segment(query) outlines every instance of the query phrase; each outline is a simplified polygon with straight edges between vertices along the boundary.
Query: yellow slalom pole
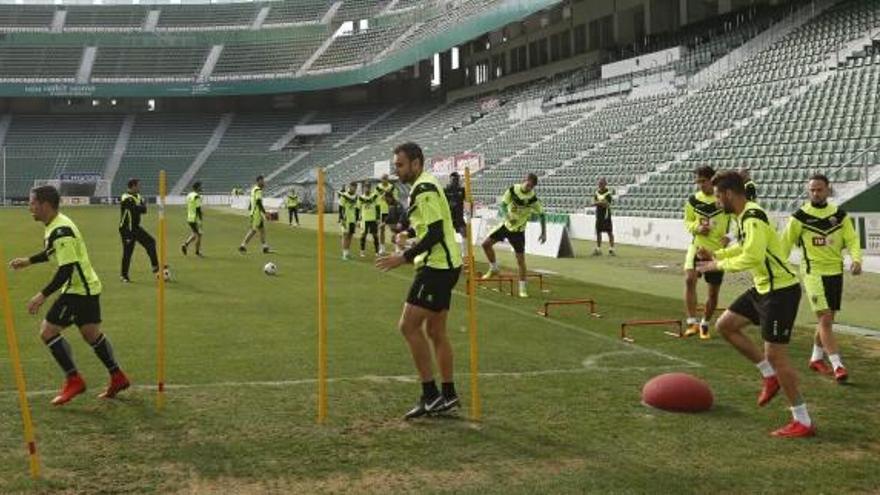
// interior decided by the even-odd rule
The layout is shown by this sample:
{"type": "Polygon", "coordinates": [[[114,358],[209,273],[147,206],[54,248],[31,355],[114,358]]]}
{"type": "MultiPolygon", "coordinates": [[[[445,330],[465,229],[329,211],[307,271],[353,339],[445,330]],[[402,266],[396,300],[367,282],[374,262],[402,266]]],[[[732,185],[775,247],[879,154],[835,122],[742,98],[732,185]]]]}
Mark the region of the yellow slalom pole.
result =
{"type": "Polygon", "coordinates": [[[317,310],[318,340],[317,344],[318,356],[318,388],[317,423],[322,424],[326,421],[328,405],[327,394],[327,326],[325,288],[325,244],[324,229],[325,177],[323,168],[318,168],[317,213],[317,310]]]}
{"type": "MultiPolygon", "coordinates": [[[[0,272],[0,297],[2,297],[2,303],[7,341],[18,392],[18,397],[23,423],[24,435],[29,457],[30,474],[33,479],[38,479],[40,475],[40,462],[37,452],[34,429],[29,405],[26,393],[26,386],[24,374],[21,363],[9,294],[7,276],[5,267],[1,267],[0,272]]],[[[0,246],[0,260],[5,260],[6,258],[0,246]]]]}
{"type": "Polygon", "coordinates": [[[481,407],[479,389],[479,354],[477,332],[476,282],[475,277],[476,270],[472,226],[473,204],[470,171],[469,167],[465,167],[465,200],[469,207],[469,212],[466,227],[466,234],[468,273],[468,317],[470,352],[470,377],[471,399],[470,416],[473,421],[481,420],[481,407]]]}
{"type": "Polygon", "coordinates": [[[163,410],[165,399],[164,391],[165,385],[165,285],[164,269],[167,265],[165,205],[167,189],[167,180],[165,171],[161,169],[159,179],[158,217],[159,225],[159,251],[160,271],[157,278],[158,283],[157,328],[157,410],[163,410]]]}

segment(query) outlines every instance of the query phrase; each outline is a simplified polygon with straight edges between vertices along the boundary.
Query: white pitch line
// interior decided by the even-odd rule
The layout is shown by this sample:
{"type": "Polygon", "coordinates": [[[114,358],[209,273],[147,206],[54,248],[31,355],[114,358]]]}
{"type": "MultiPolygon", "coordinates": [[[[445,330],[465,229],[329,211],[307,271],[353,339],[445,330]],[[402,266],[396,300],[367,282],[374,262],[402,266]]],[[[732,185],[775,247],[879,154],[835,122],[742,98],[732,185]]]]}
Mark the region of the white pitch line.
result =
{"type": "MultiPolygon", "coordinates": [[[[485,378],[526,378],[556,375],[577,374],[610,371],[620,372],[635,371],[644,371],[654,369],[666,369],[674,365],[663,365],[620,367],[602,367],[586,364],[591,358],[586,358],[583,367],[575,368],[514,371],[480,372],[479,376],[485,378]]],[[[166,390],[194,390],[216,388],[227,388],[288,387],[317,384],[317,379],[313,378],[306,379],[267,381],[215,382],[188,384],[165,384],[166,390]]],[[[327,383],[357,382],[386,383],[417,383],[417,378],[412,375],[364,375],[356,377],[342,377],[328,378],[327,383]]],[[[46,396],[58,394],[58,389],[28,391],[27,396],[46,396]]],[[[143,384],[131,386],[136,390],[155,391],[156,384],[143,384]]],[[[0,395],[11,395],[18,394],[15,390],[0,391],[0,395]]],[[[469,377],[471,373],[457,373],[458,376],[469,377]]],[[[606,353],[605,355],[616,353],[606,353]]]]}
{"type": "Polygon", "coordinates": [[[582,362],[583,367],[588,368],[599,368],[596,363],[600,360],[607,357],[612,356],[628,355],[633,354],[639,352],[635,350],[631,350],[629,351],[617,351],[601,353],[595,354],[584,359],[582,362]]]}

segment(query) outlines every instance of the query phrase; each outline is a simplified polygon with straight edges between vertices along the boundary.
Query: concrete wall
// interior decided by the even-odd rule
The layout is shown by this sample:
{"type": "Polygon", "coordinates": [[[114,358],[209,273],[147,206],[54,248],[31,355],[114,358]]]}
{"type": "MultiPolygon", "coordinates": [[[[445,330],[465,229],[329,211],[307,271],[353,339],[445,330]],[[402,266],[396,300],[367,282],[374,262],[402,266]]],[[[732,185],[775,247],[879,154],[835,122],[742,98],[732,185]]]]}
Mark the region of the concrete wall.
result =
{"type": "MultiPolygon", "coordinates": [[[[650,247],[685,250],[691,241],[691,235],[685,230],[682,219],[661,219],[641,217],[614,217],[614,240],[619,243],[650,247]]],[[[864,268],[872,272],[880,272],[880,213],[855,213],[853,215],[865,255],[864,268]]],[[[595,220],[593,214],[576,214],[570,216],[570,236],[574,239],[595,241],[595,220]]],[[[788,219],[787,215],[772,216],[778,230],[782,230],[788,219]]],[[[799,261],[799,255],[796,251],[791,258],[795,262],[799,261]]]]}
{"type": "Polygon", "coordinates": [[[880,212],[880,183],[879,183],[872,186],[845,203],[841,206],[848,212],[880,212]]]}

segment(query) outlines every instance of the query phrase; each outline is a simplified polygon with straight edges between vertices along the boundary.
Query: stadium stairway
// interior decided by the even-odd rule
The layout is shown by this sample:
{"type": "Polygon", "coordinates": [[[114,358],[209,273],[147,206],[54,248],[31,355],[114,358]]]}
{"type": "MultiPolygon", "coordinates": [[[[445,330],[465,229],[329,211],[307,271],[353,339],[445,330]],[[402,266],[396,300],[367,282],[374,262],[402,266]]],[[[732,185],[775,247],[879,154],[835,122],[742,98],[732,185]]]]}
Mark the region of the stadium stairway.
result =
{"type": "Polygon", "coordinates": [[[121,126],[112,152],[105,163],[103,178],[112,184],[117,174],[123,157],[126,151],[134,125],[136,117],[134,114],[128,114],[125,117],[121,126]]]}
{"type": "Polygon", "coordinates": [[[342,1],[336,1],[331,5],[321,18],[320,23],[323,24],[330,24],[338,13],[342,6],[342,1]]]}
{"type": "Polygon", "coordinates": [[[216,151],[226,132],[230,126],[234,117],[234,113],[226,113],[221,118],[213,132],[212,136],[190,165],[170,190],[170,194],[175,195],[181,195],[214,151],[216,151]]]}
{"type": "Polygon", "coordinates": [[[330,36],[324,40],[296,71],[296,76],[301,76],[310,70],[315,63],[330,47],[334,42],[334,36],[330,36]]]}
{"type": "Polygon", "coordinates": [[[419,106],[401,109],[392,121],[385,121],[390,125],[381,130],[376,129],[377,139],[371,144],[365,144],[360,147],[340,156],[326,166],[330,180],[336,184],[342,184],[367,177],[372,176],[372,165],[375,161],[379,161],[383,156],[387,159],[393,141],[403,139],[412,130],[426,123],[431,122],[449,108],[451,104],[445,103],[429,109],[419,106]]]}

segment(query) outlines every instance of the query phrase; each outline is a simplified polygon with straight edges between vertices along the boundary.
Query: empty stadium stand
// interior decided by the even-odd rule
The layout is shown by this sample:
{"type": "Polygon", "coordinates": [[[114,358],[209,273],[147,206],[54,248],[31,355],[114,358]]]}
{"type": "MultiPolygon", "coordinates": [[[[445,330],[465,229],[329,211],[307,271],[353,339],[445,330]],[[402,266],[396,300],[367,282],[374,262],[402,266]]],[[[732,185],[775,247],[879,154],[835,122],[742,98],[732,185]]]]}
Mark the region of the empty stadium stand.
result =
{"type": "MultiPolygon", "coordinates": [[[[531,171],[540,173],[540,194],[551,211],[578,212],[590,206],[589,196],[599,177],[605,177],[618,192],[617,214],[658,217],[678,217],[685,197],[692,191],[692,169],[705,163],[716,168],[748,168],[758,183],[763,204],[773,211],[788,211],[803,199],[803,181],[811,171],[826,171],[836,182],[864,181],[865,156],[875,166],[880,144],[880,120],[875,92],[880,85],[880,44],[852,44],[880,27],[880,0],[844,0],[698,87],[688,83],[702,71],[784,17],[785,9],[772,10],[719,31],[716,23],[695,26],[673,36],[654,36],[641,50],[612,53],[614,61],[647,50],[686,45],[688,56],[673,67],[678,80],[652,89],[651,78],[600,78],[597,65],[487,93],[445,102],[427,101],[279,113],[235,113],[226,132],[195,173],[207,192],[224,192],[250,182],[257,173],[271,175],[270,190],[277,192],[318,166],[325,167],[334,186],[371,176],[375,162],[389,159],[394,144],[407,139],[421,143],[430,158],[469,152],[481,154],[486,167],[475,177],[475,198],[491,206],[505,188],[531,171]],[[304,121],[331,125],[332,133],[322,136],[294,136],[290,129],[304,121]]],[[[210,77],[219,80],[251,79],[279,73],[296,73],[323,43],[327,46],[308,70],[331,71],[368,62],[395,43],[404,46],[414,40],[394,17],[420,4],[414,1],[382,2],[344,1],[340,4],[315,0],[296,11],[288,1],[235,5],[210,20],[193,10],[161,5],[158,27],[167,29],[249,25],[262,10],[266,22],[295,26],[286,34],[225,44],[210,77]],[[318,22],[334,7],[336,21],[383,15],[386,22],[371,22],[369,30],[336,37],[318,22]]],[[[124,116],[14,116],[5,139],[13,194],[24,194],[36,178],[52,177],[61,171],[101,171],[111,153],[124,116]]],[[[215,114],[138,114],[112,187],[117,193],[130,175],[144,178],[144,190],[153,191],[158,170],[165,168],[174,184],[206,148],[222,116],[215,114]]],[[[91,77],[94,81],[159,77],[189,79],[197,78],[212,43],[162,47],[114,45],[100,44],[91,77]]],[[[0,77],[71,80],[79,70],[81,47],[7,45],[0,47],[0,77]]],[[[139,27],[141,22],[134,10],[68,7],[67,26],[139,27]]],[[[52,22],[55,7],[16,9],[0,8],[0,28],[33,29],[52,22]]],[[[417,35],[426,37],[495,0],[472,0],[453,14],[436,5],[438,20],[417,35]]]]}

